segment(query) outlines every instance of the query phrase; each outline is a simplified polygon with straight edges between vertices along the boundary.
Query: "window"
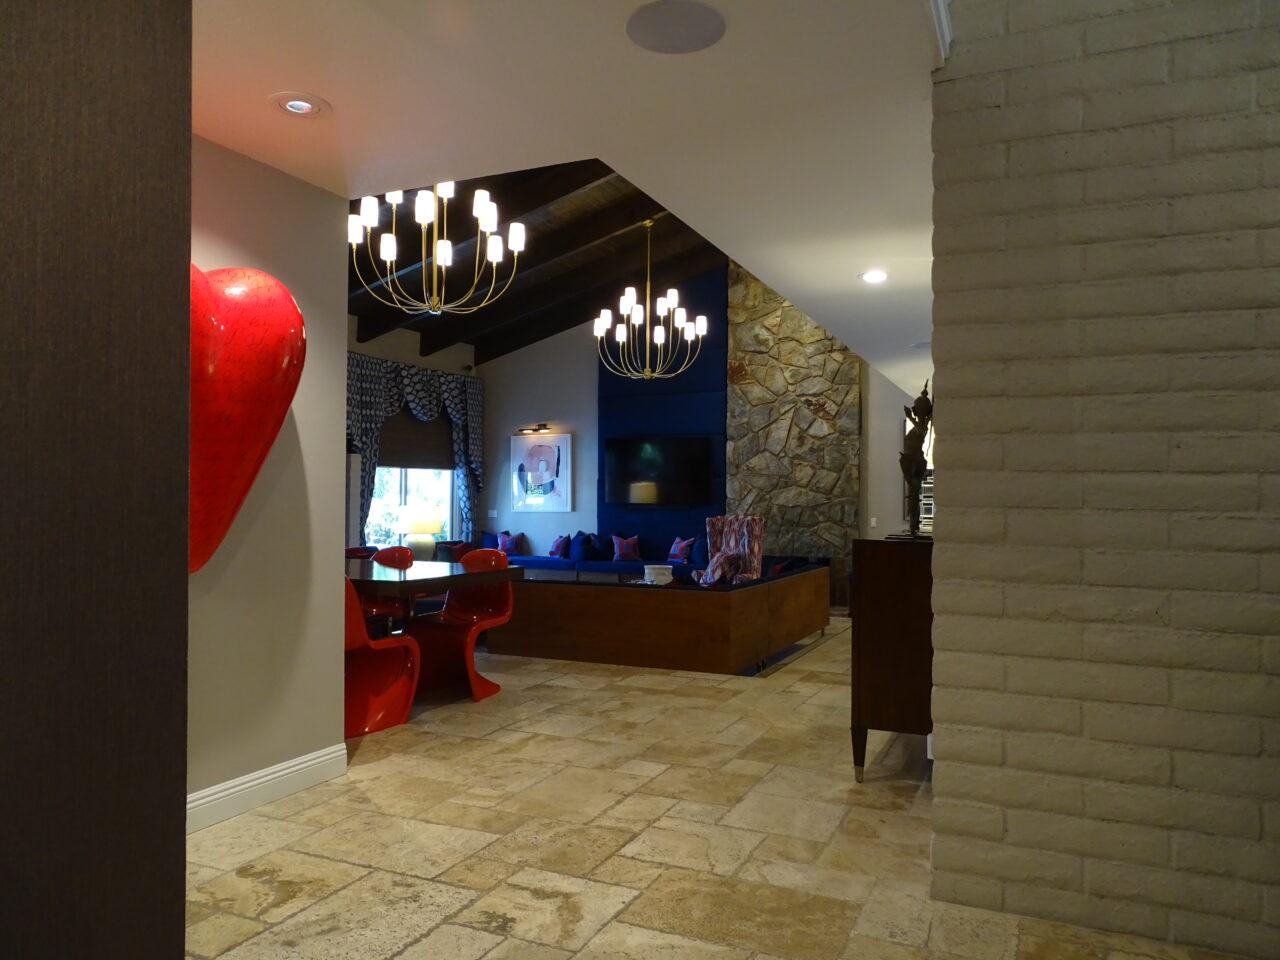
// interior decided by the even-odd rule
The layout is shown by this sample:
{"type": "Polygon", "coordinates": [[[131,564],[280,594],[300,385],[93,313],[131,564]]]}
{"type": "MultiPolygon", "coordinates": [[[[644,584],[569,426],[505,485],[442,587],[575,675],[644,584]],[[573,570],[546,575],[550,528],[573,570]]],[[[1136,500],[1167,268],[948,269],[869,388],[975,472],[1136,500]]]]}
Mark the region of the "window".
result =
{"type": "Polygon", "coordinates": [[[389,546],[404,545],[404,521],[412,515],[436,514],[441,521],[441,531],[434,536],[438,540],[452,539],[454,524],[453,470],[377,466],[372,500],[365,530],[365,542],[370,545],[389,546]]]}

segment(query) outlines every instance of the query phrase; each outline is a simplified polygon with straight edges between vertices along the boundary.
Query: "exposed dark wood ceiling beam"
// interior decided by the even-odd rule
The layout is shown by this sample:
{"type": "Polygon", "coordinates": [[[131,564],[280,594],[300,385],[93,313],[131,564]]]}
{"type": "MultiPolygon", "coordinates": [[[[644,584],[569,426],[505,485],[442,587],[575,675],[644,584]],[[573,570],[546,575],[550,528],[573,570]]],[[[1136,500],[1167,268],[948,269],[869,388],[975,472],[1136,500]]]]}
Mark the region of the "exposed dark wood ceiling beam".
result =
{"type": "MultiPolygon", "coordinates": [[[[488,181],[471,181],[461,185],[455,217],[460,214],[463,222],[470,225],[470,198],[478,186],[490,189],[499,205],[502,231],[513,220],[519,220],[561,198],[586,189],[615,175],[605,163],[594,159],[559,165],[532,176],[504,194],[495,179],[488,181]]],[[[419,318],[378,302],[352,274],[348,310],[359,318],[357,341],[363,342],[412,323],[419,318]]],[[[413,221],[410,207],[407,203],[397,223],[397,240],[402,249],[412,251],[420,249],[419,226],[413,221]]],[[[423,262],[417,261],[395,272],[395,276],[410,289],[419,288],[423,262]]],[[[476,237],[472,234],[465,240],[454,244],[454,263],[469,265],[475,254],[476,237]]],[[[375,292],[385,284],[385,280],[374,283],[367,270],[365,274],[375,292]]]]}
{"type": "MultiPolygon", "coordinates": [[[[511,295],[467,318],[467,332],[453,342],[474,342],[491,336],[525,317],[570,300],[577,300],[584,291],[591,291],[596,298],[593,313],[606,306],[615,305],[623,285],[618,277],[630,275],[632,284],[642,277],[644,260],[638,259],[620,271],[616,258],[594,258],[567,272],[561,273],[517,295],[511,295]]],[[[704,242],[701,236],[673,217],[667,216],[654,225],[652,240],[652,257],[656,282],[665,283],[665,277],[658,265],[704,242]]],[[[429,322],[420,340],[420,356],[441,349],[442,338],[434,337],[429,322]]]]}
{"type": "MultiPolygon", "coordinates": [[[[475,364],[481,364],[549,337],[592,321],[602,304],[620,293],[615,279],[586,291],[548,305],[537,311],[524,314],[518,321],[496,329],[475,341],[475,364]]],[[[654,274],[662,278],[663,287],[675,286],[728,261],[724,253],[700,239],[698,245],[678,252],[653,265],[654,274]]]]}
{"type": "MultiPolygon", "coordinates": [[[[571,254],[579,253],[627,232],[640,229],[646,219],[659,220],[668,215],[657,202],[642,194],[637,193],[620,202],[567,224],[529,248],[529,259],[522,268],[523,273],[536,279],[535,271],[571,254]]],[[[420,320],[420,355],[426,355],[472,339],[476,334],[479,323],[496,304],[475,315],[445,316],[420,320]]],[[[515,298],[524,294],[514,289],[508,296],[515,298]]]]}

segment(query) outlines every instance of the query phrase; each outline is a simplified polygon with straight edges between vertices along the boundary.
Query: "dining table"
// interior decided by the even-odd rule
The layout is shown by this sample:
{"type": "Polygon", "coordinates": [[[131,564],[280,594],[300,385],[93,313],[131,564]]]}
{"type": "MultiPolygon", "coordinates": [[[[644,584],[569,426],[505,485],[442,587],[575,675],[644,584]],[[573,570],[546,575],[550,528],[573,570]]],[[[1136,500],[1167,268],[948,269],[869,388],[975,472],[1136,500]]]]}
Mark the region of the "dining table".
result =
{"type": "Polygon", "coordinates": [[[394,567],[367,560],[346,560],[346,574],[362,598],[372,599],[384,598],[402,601],[408,607],[415,596],[442,594],[455,587],[521,580],[525,578],[525,569],[519,566],[469,571],[459,562],[414,561],[409,567],[394,567]]]}

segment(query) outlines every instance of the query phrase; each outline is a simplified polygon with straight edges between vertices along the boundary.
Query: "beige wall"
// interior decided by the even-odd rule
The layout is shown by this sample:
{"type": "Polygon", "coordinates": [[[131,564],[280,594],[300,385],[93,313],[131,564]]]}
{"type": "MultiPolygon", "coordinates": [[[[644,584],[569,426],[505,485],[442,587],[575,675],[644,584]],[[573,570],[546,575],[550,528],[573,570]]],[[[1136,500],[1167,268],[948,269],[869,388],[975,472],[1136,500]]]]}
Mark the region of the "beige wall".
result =
{"type": "Polygon", "coordinates": [[[882,539],[889,534],[907,532],[908,524],[904,517],[904,482],[898,457],[902,450],[904,433],[904,406],[909,406],[914,398],[903,391],[877,370],[864,362],[860,380],[862,392],[862,445],[859,518],[860,536],[866,539],[882,539]],[[870,526],[874,517],[875,527],[870,526]]]}
{"type": "Polygon", "coordinates": [[[934,558],[935,896],[993,908],[1059,918],[1262,957],[1280,955],[1280,560],[1280,282],[1277,45],[1280,4],[1266,0],[1062,0],[953,0],[957,40],[934,92],[938,520],[934,558]]]}
{"type": "Polygon", "coordinates": [[[188,791],[195,791],[341,743],[343,704],[341,556],[343,525],[346,314],[343,223],[347,201],[198,138],[193,147],[192,258],[198,267],[251,266],[275,275],[294,293],[307,325],[307,357],[299,388],[281,432],[231,529],[209,563],[190,577],[188,791]]]}
{"type": "Polygon", "coordinates": [[[524,532],[534,553],[547,553],[556,536],[581,530],[595,533],[597,520],[598,433],[597,377],[599,363],[595,340],[587,327],[580,326],[486,363],[475,371],[486,387],[485,430],[486,489],[480,494],[476,525],[478,530],[524,532]],[[572,434],[573,512],[564,513],[516,513],[511,510],[510,467],[510,437],[519,427],[545,421],[553,431],[572,434]]]}

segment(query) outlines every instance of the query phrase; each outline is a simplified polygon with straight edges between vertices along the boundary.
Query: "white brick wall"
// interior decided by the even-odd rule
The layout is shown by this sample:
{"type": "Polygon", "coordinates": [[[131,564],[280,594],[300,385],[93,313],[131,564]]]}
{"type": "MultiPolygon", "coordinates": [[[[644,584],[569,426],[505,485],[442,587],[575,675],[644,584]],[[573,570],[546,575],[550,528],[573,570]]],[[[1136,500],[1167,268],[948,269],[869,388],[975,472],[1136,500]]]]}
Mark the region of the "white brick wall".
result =
{"type": "Polygon", "coordinates": [[[957,40],[935,83],[935,332],[938,511],[934,565],[935,897],[1265,957],[1280,954],[1280,266],[1280,0],[951,0],[957,40]]]}

